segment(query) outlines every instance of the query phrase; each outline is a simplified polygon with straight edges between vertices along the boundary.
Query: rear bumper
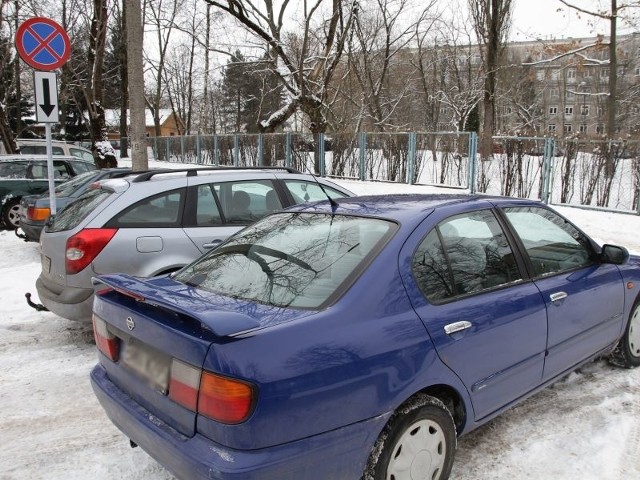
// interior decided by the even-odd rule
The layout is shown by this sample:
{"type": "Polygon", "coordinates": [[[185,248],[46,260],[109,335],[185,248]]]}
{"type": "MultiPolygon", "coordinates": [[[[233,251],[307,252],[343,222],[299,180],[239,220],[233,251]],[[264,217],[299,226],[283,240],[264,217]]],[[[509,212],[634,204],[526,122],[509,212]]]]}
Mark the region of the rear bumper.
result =
{"type": "Polygon", "coordinates": [[[48,285],[49,282],[41,276],[36,280],[36,289],[41,303],[50,311],[64,318],[77,321],[90,322],[92,316],[93,296],[94,292],[92,288],[88,289],[75,287],[64,287],[59,291],[55,291],[53,286],[48,285]]]}
{"type": "Polygon", "coordinates": [[[256,450],[235,450],[218,444],[199,434],[189,438],[182,435],[143,408],[111,382],[102,366],[97,365],[91,373],[91,381],[94,392],[112,422],[129,438],[180,479],[261,480],[280,480],[285,479],[308,480],[358,480],[361,476],[371,448],[389,416],[382,416],[322,434],[282,445],[256,450]]]}
{"type": "Polygon", "coordinates": [[[20,228],[26,236],[28,240],[35,241],[39,241],[42,230],[44,226],[44,222],[38,223],[30,223],[21,217],[20,224],[20,228]]]}

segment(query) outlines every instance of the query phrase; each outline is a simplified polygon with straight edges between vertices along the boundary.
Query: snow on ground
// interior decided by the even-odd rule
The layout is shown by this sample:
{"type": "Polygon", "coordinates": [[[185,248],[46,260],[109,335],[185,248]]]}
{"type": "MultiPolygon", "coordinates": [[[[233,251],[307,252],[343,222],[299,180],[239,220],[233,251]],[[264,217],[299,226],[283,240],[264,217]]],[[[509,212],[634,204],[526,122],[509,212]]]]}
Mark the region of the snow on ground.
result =
{"type": "MultiPolygon", "coordinates": [[[[97,360],[90,328],[61,318],[49,312],[37,312],[26,305],[24,292],[35,292],[34,284],[40,269],[38,244],[21,242],[11,231],[0,230],[0,285],[3,301],[0,323],[0,480],[44,479],[85,480],[135,479],[140,480],[168,480],[172,476],[139,448],[131,449],[127,440],[109,421],[93,395],[89,382],[89,372],[97,360]]],[[[626,480],[640,478],[640,369],[631,371],[613,368],[603,360],[589,364],[459,440],[452,478],[458,480],[548,480],[626,480]]],[[[635,216],[566,208],[557,209],[599,241],[625,245],[633,252],[640,253],[640,218],[635,216]]],[[[403,192],[433,192],[432,187],[338,181],[357,194],[403,192]]]]}

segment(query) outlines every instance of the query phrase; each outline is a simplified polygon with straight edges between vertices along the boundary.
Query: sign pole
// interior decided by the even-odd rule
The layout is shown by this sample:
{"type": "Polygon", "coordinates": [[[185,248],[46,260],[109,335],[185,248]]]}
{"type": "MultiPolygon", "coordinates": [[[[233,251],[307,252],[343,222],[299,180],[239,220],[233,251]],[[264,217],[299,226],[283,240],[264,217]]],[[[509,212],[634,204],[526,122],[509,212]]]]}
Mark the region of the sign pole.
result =
{"type": "Polygon", "coordinates": [[[70,56],[70,42],[67,32],[53,20],[43,17],[34,17],[28,19],[19,26],[16,32],[15,43],[17,51],[24,62],[35,69],[34,74],[34,85],[36,116],[37,121],[45,124],[50,211],[51,215],[56,214],[55,189],[51,124],[59,122],[58,102],[57,77],[53,71],[63,66],[70,56]]]}
{"type": "Polygon", "coordinates": [[[53,161],[52,146],[52,142],[51,123],[45,123],[46,146],[47,152],[48,181],[49,192],[50,212],[51,216],[56,214],[55,188],[54,175],[53,161]]]}

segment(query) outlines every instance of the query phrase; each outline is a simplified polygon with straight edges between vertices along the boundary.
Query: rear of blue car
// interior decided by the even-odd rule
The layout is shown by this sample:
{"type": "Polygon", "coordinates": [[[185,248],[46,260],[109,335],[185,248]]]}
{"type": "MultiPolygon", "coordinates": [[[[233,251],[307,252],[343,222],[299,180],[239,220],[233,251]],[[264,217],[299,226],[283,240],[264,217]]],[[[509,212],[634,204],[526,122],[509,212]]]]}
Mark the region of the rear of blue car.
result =
{"type": "Polygon", "coordinates": [[[121,274],[97,278],[93,323],[101,363],[91,372],[94,390],[111,420],[129,437],[180,478],[259,479],[297,479],[360,478],[373,441],[389,417],[369,414],[374,400],[366,383],[357,379],[372,374],[370,360],[324,349],[314,353],[315,340],[335,326],[330,337],[352,328],[339,313],[326,308],[362,271],[373,250],[392,234],[394,224],[380,220],[363,221],[323,215],[319,222],[282,213],[260,223],[266,232],[280,231],[290,245],[275,243],[268,232],[260,241],[260,225],[248,228],[226,244],[174,275],[144,281],[121,274]],[[324,228],[333,233],[322,240],[318,235],[324,228]],[[227,274],[229,263],[242,267],[227,274]],[[244,291],[239,286],[244,280],[248,286],[244,291]],[[354,404],[344,409],[346,399],[354,404]]]}

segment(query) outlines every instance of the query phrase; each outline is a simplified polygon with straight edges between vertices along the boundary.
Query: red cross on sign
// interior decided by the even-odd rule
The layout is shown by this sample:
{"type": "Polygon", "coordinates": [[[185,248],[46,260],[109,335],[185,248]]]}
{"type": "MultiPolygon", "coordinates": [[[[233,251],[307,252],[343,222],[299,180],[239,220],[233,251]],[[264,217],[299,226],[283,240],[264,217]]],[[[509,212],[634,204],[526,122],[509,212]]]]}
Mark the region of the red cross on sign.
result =
{"type": "Polygon", "coordinates": [[[49,71],[54,70],[62,66],[68,59],[70,55],[70,43],[69,38],[65,30],[53,20],[42,17],[35,17],[27,20],[20,25],[16,33],[16,47],[22,60],[35,69],[45,71],[49,71]]]}

